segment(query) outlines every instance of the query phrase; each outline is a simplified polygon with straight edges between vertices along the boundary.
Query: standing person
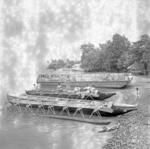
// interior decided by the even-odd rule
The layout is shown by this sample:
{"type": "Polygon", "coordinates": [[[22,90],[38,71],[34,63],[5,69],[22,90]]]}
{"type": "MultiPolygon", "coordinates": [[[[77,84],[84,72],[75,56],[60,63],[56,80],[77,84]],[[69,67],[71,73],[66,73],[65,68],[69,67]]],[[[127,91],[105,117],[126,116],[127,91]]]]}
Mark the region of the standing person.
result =
{"type": "Polygon", "coordinates": [[[39,89],[39,85],[37,84],[33,84],[33,88],[34,90],[38,90],[39,89]]]}

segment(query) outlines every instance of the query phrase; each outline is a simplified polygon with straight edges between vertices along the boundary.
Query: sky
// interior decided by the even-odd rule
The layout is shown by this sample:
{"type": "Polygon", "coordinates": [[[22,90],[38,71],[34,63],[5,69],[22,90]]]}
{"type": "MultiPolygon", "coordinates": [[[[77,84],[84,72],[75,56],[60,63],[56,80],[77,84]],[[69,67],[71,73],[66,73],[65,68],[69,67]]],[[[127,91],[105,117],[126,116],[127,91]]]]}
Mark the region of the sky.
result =
{"type": "Polygon", "coordinates": [[[137,41],[141,34],[150,33],[149,25],[150,26],[150,0],[76,0],[0,0],[0,48],[1,46],[0,55],[0,78],[2,82],[0,86],[3,90],[22,89],[32,85],[35,82],[37,74],[48,65],[48,61],[61,58],[64,59],[68,59],[79,60],[81,55],[80,45],[86,43],[90,42],[96,45],[103,43],[112,38],[113,34],[118,33],[127,37],[131,41],[137,41]]]}

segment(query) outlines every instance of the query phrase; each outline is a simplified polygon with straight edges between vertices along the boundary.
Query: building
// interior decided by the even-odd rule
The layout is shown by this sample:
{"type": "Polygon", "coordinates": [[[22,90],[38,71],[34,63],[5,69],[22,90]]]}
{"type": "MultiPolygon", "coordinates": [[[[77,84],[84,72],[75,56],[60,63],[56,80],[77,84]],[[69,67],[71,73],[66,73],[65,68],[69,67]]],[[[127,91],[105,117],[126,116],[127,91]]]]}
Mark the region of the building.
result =
{"type": "Polygon", "coordinates": [[[85,71],[81,68],[81,64],[76,64],[72,66],[72,71],[77,71],[81,72],[85,71]]]}
{"type": "MultiPolygon", "coordinates": [[[[128,67],[128,71],[132,73],[133,74],[142,75],[146,74],[146,69],[145,71],[144,64],[143,63],[135,62],[133,64],[128,67]]],[[[150,65],[148,68],[148,72],[150,72],[150,65]]]]}

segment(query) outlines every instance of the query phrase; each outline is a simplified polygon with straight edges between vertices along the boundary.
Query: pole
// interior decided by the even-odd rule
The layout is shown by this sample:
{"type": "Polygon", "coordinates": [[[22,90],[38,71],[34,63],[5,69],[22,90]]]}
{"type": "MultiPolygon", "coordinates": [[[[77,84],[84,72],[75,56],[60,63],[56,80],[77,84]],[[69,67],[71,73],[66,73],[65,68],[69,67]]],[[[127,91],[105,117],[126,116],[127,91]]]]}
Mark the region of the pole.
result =
{"type": "Polygon", "coordinates": [[[139,88],[136,88],[137,98],[138,100],[139,98],[139,88]]]}

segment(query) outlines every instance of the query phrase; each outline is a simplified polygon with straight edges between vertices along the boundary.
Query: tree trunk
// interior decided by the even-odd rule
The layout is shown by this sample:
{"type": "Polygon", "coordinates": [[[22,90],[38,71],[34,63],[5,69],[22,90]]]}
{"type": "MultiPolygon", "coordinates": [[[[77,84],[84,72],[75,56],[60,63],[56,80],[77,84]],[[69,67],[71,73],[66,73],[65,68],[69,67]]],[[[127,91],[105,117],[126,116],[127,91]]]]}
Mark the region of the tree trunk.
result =
{"type": "Polygon", "coordinates": [[[144,64],[145,75],[148,75],[148,65],[149,64],[145,63],[144,64]]]}

